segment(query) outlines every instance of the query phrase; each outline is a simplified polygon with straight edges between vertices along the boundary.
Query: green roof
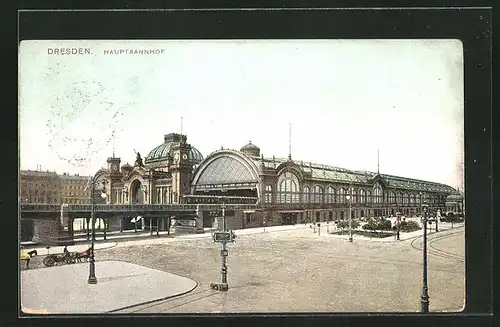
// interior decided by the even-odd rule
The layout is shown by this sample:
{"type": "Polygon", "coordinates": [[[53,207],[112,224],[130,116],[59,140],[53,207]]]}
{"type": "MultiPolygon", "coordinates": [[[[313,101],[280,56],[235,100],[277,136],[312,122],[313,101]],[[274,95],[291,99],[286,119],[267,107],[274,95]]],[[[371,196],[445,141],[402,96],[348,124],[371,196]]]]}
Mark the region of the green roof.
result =
{"type": "MultiPolygon", "coordinates": [[[[165,160],[172,157],[171,151],[173,146],[179,143],[179,138],[183,135],[178,135],[173,133],[165,136],[164,142],[149,152],[145,159],[145,163],[150,163],[165,160]]],[[[191,146],[191,148],[188,157],[190,161],[194,164],[199,164],[203,159],[202,153],[195,148],[191,146]]]]}
{"type": "MultiPolygon", "coordinates": [[[[326,165],[302,161],[298,161],[293,161],[293,163],[299,166],[302,171],[311,174],[312,179],[343,183],[368,184],[373,184],[372,180],[379,174],[367,171],[357,171],[326,165]]],[[[458,193],[455,189],[445,184],[396,176],[384,174],[379,175],[382,181],[387,187],[415,191],[423,191],[449,193],[458,193]]],[[[282,163],[288,161],[288,158],[265,158],[254,156],[248,156],[254,161],[257,166],[262,166],[273,169],[277,167],[282,163]]]]}

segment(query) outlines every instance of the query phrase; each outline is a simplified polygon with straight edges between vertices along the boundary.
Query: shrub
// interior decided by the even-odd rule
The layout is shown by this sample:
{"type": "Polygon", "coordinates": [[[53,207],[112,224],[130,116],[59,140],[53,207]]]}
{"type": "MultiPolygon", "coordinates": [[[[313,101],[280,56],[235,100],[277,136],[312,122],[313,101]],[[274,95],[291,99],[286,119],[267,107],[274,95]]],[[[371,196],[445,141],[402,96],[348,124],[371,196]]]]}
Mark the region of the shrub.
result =
{"type": "Polygon", "coordinates": [[[362,226],[363,229],[368,230],[375,230],[377,226],[377,223],[373,220],[369,220],[366,224],[362,226]]]}
{"type": "MultiPolygon", "coordinates": [[[[344,229],[350,228],[349,227],[349,222],[350,221],[342,220],[337,223],[337,228],[344,229]]],[[[354,229],[358,228],[360,224],[359,223],[357,220],[352,220],[351,224],[351,228],[354,229]]]]}
{"type": "Polygon", "coordinates": [[[390,230],[392,229],[391,224],[392,223],[388,220],[382,220],[378,221],[374,220],[370,220],[367,224],[363,225],[363,229],[367,230],[371,230],[373,231],[378,230],[385,231],[390,230]]]}
{"type": "Polygon", "coordinates": [[[413,221],[402,221],[400,225],[401,231],[406,232],[412,232],[418,230],[422,229],[421,228],[417,222],[413,221]]]}
{"type": "Polygon", "coordinates": [[[392,225],[390,221],[388,220],[382,220],[377,223],[377,229],[379,230],[383,230],[385,231],[390,230],[392,229],[392,225]]]}

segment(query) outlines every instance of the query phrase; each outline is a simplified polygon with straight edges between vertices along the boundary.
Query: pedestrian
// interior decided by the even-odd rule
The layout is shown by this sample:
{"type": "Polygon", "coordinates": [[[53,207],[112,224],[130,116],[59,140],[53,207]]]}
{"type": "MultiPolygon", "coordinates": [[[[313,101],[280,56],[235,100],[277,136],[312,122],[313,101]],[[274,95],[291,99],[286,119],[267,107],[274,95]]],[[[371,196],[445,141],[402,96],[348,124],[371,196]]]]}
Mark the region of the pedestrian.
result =
{"type": "Polygon", "coordinates": [[[400,240],[400,232],[401,218],[401,214],[402,213],[398,212],[396,214],[396,222],[395,220],[396,232],[397,240],[400,240]]]}

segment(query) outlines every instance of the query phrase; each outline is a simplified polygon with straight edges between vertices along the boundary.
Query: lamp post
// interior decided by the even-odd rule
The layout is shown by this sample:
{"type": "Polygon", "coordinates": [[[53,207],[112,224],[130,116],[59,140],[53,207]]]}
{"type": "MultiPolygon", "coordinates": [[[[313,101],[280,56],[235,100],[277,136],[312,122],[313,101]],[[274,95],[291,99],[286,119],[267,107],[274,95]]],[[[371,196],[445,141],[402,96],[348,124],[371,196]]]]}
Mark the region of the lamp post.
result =
{"type": "Polygon", "coordinates": [[[425,313],[429,312],[429,300],[427,280],[427,216],[428,206],[427,201],[423,201],[422,207],[423,211],[423,222],[424,226],[423,245],[423,285],[421,299],[421,312],[425,313]]]}
{"type": "Polygon", "coordinates": [[[352,197],[349,193],[346,197],[346,198],[349,203],[349,242],[353,242],[352,227],[352,205],[351,207],[352,201],[352,197]]]}
{"type": "MultiPolygon", "coordinates": [[[[94,177],[91,182],[90,201],[91,199],[91,222],[92,226],[91,239],[90,255],[89,262],[89,271],[88,284],[97,284],[97,279],[95,275],[95,257],[94,253],[95,233],[95,182],[94,177]]],[[[105,181],[102,182],[101,196],[104,200],[106,198],[105,185],[105,181]]]]}
{"type": "Polygon", "coordinates": [[[438,222],[440,218],[441,214],[441,210],[439,209],[438,209],[436,215],[435,227],[435,231],[438,232],[438,222]]]}
{"type": "Polygon", "coordinates": [[[210,283],[210,287],[215,290],[220,291],[228,291],[227,274],[226,258],[228,255],[228,251],[226,247],[226,243],[230,242],[234,242],[236,237],[233,232],[227,230],[226,219],[226,215],[225,211],[226,207],[223,198],[222,203],[221,209],[222,213],[222,230],[217,231],[213,234],[214,242],[222,243],[221,252],[221,282],[215,283],[210,283]]]}
{"type": "MultiPolygon", "coordinates": [[[[222,277],[221,281],[222,283],[227,285],[227,272],[226,259],[227,255],[226,242],[222,242],[221,259],[222,265],[221,269],[222,277]]],[[[223,232],[227,231],[226,221],[225,208],[226,208],[224,203],[222,206],[222,216],[223,228],[223,232]]]]}

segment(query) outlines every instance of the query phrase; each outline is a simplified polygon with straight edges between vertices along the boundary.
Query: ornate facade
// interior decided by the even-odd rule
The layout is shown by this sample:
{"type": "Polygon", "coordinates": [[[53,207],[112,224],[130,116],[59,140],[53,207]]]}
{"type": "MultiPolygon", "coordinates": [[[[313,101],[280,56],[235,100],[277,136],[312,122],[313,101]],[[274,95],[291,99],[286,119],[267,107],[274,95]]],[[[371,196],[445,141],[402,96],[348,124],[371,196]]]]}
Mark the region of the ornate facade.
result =
{"type": "MultiPolygon", "coordinates": [[[[164,142],[148,153],[143,163],[139,153],[133,167],[127,164],[120,167],[120,158],[108,158],[108,168],[97,172],[96,177],[106,179],[110,203],[206,203],[213,199],[240,199],[244,201],[254,201],[257,209],[233,214],[232,219],[241,220],[241,227],[245,227],[304,222],[317,222],[347,218],[350,206],[352,217],[364,217],[389,216],[399,211],[408,216],[420,214],[422,201],[427,200],[431,212],[446,211],[448,195],[459,196],[457,191],[448,185],[437,183],[365,171],[355,171],[288,158],[265,158],[258,147],[250,142],[239,150],[220,149],[203,158],[200,152],[189,144],[185,135],[172,133],[165,135],[164,142]]],[[[213,224],[213,215],[206,214],[203,218],[205,228],[213,224]]]]}
{"type": "Polygon", "coordinates": [[[183,195],[189,194],[190,190],[192,174],[203,158],[200,152],[186,142],[187,138],[183,135],[172,133],[164,136],[164,142],[152,150],[146,157],[144,162],[139,152],[133,167],[127,163],[120,167],[121,159],[112,157],[107,159],[108,167],[97,172],[95,176],[96,179],[105,179],[107,190],[109,203],[146,204],[150,203],[171,204],[181,203],[183,195]]]}

